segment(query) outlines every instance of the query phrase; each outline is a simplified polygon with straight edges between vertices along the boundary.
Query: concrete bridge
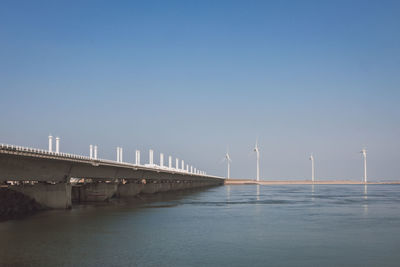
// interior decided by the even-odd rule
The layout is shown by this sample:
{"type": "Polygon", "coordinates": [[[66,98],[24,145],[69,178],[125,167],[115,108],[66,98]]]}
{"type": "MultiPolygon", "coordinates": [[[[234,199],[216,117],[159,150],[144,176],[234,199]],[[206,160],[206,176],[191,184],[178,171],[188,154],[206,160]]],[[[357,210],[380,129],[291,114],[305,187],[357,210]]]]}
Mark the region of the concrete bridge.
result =
{"type": "Polygon", "coordinates": [[[122,162],[122,148],[118,148],[117,161],[98,159],[95,150],[95,156],[84,156],[65,153],[60,153],[57,142],[56,151],[46,150],[0,144],[0,184],[9,188],[26,194],[44,206],[51,208],[70,208],[73,201],[105,201],[112,197],[129,197],[141,193],[152,193],[201,187],[207,186],[222,185],[225,181],[220,177],[212,176],[188,167],[184,168],[182,161],[182,168],[172,168],[170,158],[168,167],[164,167],[163,162],[157,165],[152,162],[152,151],[150,157],[149,164],[144,165],[122,162]]]}

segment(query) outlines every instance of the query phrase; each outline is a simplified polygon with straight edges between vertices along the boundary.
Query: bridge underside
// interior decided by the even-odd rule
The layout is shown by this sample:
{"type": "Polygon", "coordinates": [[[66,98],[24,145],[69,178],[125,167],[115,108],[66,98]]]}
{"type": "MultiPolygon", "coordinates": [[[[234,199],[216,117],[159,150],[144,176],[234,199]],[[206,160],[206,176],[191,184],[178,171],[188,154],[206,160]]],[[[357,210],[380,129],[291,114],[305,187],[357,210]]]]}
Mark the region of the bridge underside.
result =
{"type": "Polygon", "coordinates": [[[53,157],[40,157],[22,156],[18,154],[0,154],[0,184],[7,184],[9,188],[26,194],[44,206],[51,208],[70,208],[73,201],[81,202],[88,201],[106,201],[112,197],[131,197],[140,193],[145,194],[219,185],[223,184],[223,179],[196,175],[188,173],[149,169],[115,163],[107,163],[98,161],[57,159],[53,157]],[[71,177],[80,182],[71,184],[71,177]]]}

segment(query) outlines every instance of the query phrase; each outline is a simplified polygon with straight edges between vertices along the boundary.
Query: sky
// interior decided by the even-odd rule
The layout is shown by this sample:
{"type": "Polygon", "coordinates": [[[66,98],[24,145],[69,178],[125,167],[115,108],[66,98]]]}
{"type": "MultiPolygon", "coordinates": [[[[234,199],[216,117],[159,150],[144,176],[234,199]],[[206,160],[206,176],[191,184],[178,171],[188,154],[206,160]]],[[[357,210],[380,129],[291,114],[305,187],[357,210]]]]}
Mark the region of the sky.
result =
{"type": "Polygon", "coordinates": [[[370,180],[400,180],[400,30],[399,1],[139,1],[3,1],[0,6],[0,143],[47,148],[47,135],[60,136],[60,152],[88,155],[90,144],[98,144],[100,158],[116,159],[116,146],[124,147],[124,161],[133,162],[136,148],[142,151],[142,163],[148,159],[148,149],[154,149],[156,163],[160,152],[180,159],[210,174],[226,176],[226,163],[222,160],[228,148],[232,159],[231,174],[232,178],[254,178],[256,174],[256,158],[253,149],[258,137],[261,156],[261,179],[309,179],[311,175],[310,153],[314,153],[317,179],[363,179],[363,164],[360,150],[365,146],[368,151],[368,175],[370,180]]]}

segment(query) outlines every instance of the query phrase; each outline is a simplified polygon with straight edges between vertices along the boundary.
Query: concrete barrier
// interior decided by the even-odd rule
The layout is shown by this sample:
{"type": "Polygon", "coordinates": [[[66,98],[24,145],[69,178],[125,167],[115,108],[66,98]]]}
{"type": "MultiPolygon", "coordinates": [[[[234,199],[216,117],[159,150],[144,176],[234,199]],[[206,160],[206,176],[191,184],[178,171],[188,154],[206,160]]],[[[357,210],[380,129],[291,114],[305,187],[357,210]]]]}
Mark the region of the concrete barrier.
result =
{"type": "Polygon", "coordinates": [[[164,192],[171,191],[171,187],[172,183],[161,183],[160,185],[159,192],[164,192]]]}
{"type": "Polygon", "coordinates": [[[74,186],[73,193],[73,200],[79,202],[101,202],[106,201],[113,197],[113,196],[117,194],[118,184],[114,183],[90,183],[81,185],[74,186]]]}
{"type": "Polygon", "coordinates": [[[143,188],[141,192],[141,193],[148,194],[153,194],[160,191],[162,186],[161,185],[160,183],[146,183],[143,188]]]}
{"type": "Polygon", "coordinates": [[[117,196],[122,198],[126,197],[130,197],[134,196],[138,194],[143,190],[144,186],[144,184],[134,183],[128,183],[126,184],[119,184],[118,187],[117,196]]]}
{"type": "Polygon", "coordinates": [[[71,208],[71,184],[67,183],[48,184],[46,183],[38,183],[33,185],[29,184],[17,185],[9,186],[9,189],[17,191],[22,193],[32,198],[41,205],[48,208],[57,209],[66,209],[71,208]]]}

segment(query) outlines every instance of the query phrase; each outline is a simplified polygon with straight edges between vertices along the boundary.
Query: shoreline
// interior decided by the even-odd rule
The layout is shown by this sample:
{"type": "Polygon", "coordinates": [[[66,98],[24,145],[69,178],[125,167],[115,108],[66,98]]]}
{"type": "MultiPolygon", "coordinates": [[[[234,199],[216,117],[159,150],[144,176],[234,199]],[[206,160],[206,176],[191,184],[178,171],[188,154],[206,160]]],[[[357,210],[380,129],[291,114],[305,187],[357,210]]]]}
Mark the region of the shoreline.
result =
{"type": "Polygon", "coordinates": [[[280,180],[258,181],[247,179],[249,180],[243,179],[226,179],[224,183],[226,185],[242,185],[246,184],[267,185],[381,185],[385,184],[396,185],[400,185],[400,181],[375,182],[369,182],[365,183],[360,181],[340,180],[325,181],[321,181],[301,180],[280,180]]]}

